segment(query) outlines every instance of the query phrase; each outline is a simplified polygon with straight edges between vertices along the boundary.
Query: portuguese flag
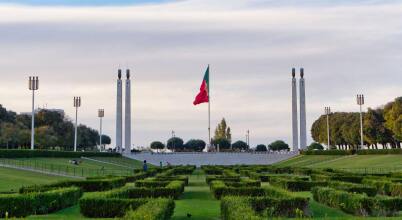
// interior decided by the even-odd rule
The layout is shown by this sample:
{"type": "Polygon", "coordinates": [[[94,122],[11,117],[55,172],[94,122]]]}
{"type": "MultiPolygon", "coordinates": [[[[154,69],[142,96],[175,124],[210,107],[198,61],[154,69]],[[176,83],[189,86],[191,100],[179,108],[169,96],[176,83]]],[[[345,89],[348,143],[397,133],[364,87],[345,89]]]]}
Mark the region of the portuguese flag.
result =
{"type": "Polygon", "coordinates": [[[200,91],[195,98],[194,102],[192,103],[195,105],[207,102],[209,102],[209,66],[208,66],[203,79],[202,83],[200,87],[200,91]]]}

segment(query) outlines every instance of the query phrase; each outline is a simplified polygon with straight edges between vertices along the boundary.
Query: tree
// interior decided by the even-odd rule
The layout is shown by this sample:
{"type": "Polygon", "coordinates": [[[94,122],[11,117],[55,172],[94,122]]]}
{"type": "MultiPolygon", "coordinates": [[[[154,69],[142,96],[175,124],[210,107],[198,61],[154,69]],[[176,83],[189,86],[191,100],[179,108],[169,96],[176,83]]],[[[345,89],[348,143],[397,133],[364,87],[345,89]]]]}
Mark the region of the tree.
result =
{"type": "Polygon", "coordinates": [[[289,150],[290,149],[288,143],[287,145],[284,141],[280,140],[276,140],[278,141],[275,141],[268,145],[268,148],[273,151],[289,150]]]}
{"type": "Polygon", "coordinates": [[[245,150],[249,149],[249,147],[246,142],[239,140],[232,144],[232,149],[235,150],[245,150]]]}
{"type": "Polygon", "coordinates": [[[211,144],[217,147],[219,146],[219,150],[227,150],[231,148],[231,143],[225,138],[221,138],[219,139],[213,139],[211,140],[211,144]]]}
{"type": "Polygon", "coordinates": [[[111,138],[107,135],[102,135],[101,140],[102,138],[102,145],[107,145],[111,144],[111,138]]]}
{"type": "Polygon", "coordinates": [[[385,124],[386,128],[388,128],[393,133],[394,137],[398,142],[399,145],[402,140],[402,97],[399,97],[394,100],[394,102],[388,103],[384,108],[384,117],[386,121],[385,124]]]}
{"type": "Polygon", "coordinates": [[[182,151],[183,149],[183,143],[184,143],[182,139],[178,137],[174,137],[170,138],[167,142],[167,148],[173,151],[182,151]]]}
{"type": "Polygon", "coordinates": [[[184,149],[187,151],[189,151],[202,152],[206,146],[206,143],[202,140],[196,139],[192,139],[188,141],[187,141],[185,145],[184,144],[184,149]]]}
{"type": "Polygon", "coordinates": [[[162,142],[158,141],[155,141],[151,143],[150,146],[151,149],[160,150],[164,149],[165,147],[165,146],[162,142]]]}
{"type": "Polygon", "coordinates": [[[230,144],[231,140],[231,132],[230,127],[228,127],[225,119],[223,118],[219,124],[218,125],[215,131],[214,139],[216,140],[221,139],[225,139],[229,141],[230,144]]]}
{"type": "Polygon", "coordinates": [[[267,151],[267,149],[266,145],[262,144],[258,144],[260,145],[257,145],[255,151],[259,152],[263,152],[267,151]]]}
{"type": "Polygon", "coordinates": [[[310,144],[307,149],[310,150],[324,150],[324,148],[320,143],[314,142],[310,144]]]}

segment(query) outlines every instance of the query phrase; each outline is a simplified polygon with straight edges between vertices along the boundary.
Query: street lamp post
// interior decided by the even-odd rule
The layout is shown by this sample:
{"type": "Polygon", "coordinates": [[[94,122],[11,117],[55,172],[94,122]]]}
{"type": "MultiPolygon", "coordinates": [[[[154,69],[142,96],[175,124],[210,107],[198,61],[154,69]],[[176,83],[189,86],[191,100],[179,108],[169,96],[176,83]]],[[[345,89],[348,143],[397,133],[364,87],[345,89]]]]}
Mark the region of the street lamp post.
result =
{"type": "Polygon", "coordinates": [[[360,127],[361,143],[361,149],[363,149],[364,142],[363,137],[363,122],[362,109],[362,105],[364,105],[364,95],[362,94],[358,94],[357,97],[357,104],[359,105],[360,109],[360,127]]]}
{"type": "Polygon", "coordinates": [[[37,76],[31,76],[33,77],[29,77],[29,90],[32,90],[32,112],[31,129],[31,150],[34,150],[34,120],[35,116],[34,101],[35,100],[34,97],[35,90],[38,90],[39,86],[39,80],[37,76]]]}
{"type": "Polygon", "coordinates": [[[81,97],[74,97],[74,106],[76,109],[75,126],[74,144],[74,152],[78,151],[77,150],[77,129],[78,113],[78,109],[81,105],[81,97]]]}
{"type": "Polygon", "coordinates": [[[175,151],[175,132],[176,131],[172,130],[172,150],[175,151]]]}
{"type": "Polygon", "coordinates": [[[330,148],[330,136],[329,121],[329,116],[331,112],[330,107],[325,107],[325,111],[327,123],[327,150],[331,149],[330,148]]]}
{"type": "Polygon", "coordinates": [[[247,130],[246,135],[246,142],[248,146],[250,146],[250,142],[248,141],[250,141],[249,137],[250,139],[250,132],[251,131],[247,130]]]}
{"type": "Polygon", "coordinates": [[[98,116],[100,119],[100,130],[99,145],[101,151],[102,149],[102,119],[104,116],[104,109],[99,109],[98,112],[98,116]]]}

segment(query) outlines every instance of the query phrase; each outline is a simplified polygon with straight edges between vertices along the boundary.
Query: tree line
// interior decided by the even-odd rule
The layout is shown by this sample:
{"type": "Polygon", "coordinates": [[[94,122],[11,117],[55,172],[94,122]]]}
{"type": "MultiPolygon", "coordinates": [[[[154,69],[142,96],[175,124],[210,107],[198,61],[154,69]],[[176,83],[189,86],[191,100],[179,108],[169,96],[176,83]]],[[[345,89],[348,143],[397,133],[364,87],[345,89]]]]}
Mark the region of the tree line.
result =
{"type": "MultiPolygon", "coordinates": [[[[217,151],[219,147],[219,152],[230,152],[253,151],[247,143],[241,140],[232,143],[231,130],[227,124],[225,119],[223,118],[216,128],[214,134],[214,136],[211,140],[211,144],[214,148],[209,150],[217,151]]],[[[158,151],[159,150],[168,149],[175,152],[202,152],[207,145],[205,141],[198,139],[191,139],[185,143],[180,137],[173,137],[167,140],[166,145],[159,141],[155,141],[150,144],[150,148],[158,151]]],[[[257,145],[254,150],[259,152],[268,151],[268,149],[272,151],[289,150],[289,146],[283,141],[278,140],[272,143],[267,146],[262,144],[257,145]]]]}
{"type": "MultiPolygon", "coordinates": [[[[35,130],[35,149],[73,150],[74,138],[74,124],[62,113],[44,109],[42,109],[35,114],[35,122],[34,126],[35,130]]],[[[0,104],[0,148],[7,148],[11,149],[20,148],[29,148],[31,141],[31,116],[24,114],[18,114],[12,111],[9,111],[0,104]]],[[[98,131],[84,125],[80,124],[77,129],[78,130],[77,139],[77,146],[78,150],[94,150],[99,143],[99,135],[98,131]]],[[[110,136],[102,135],[102,144],[111,144],[110,136]]]]}
{"type": "MultiPolygon", "coordinates": [[[[364,144],[369,148],[378,149],[379,145],[383,146],[385,148],[401,148],[402,136],[402,97],[399,97],[392,101],[381,107],[374,109],[369,108],[367,112],[363,113],[363,136],[364,144]]],[[[358,149],[360,146],[360,113],[352,112],[337,112],[329,114],[330,140],[331,149],[358,149]]],[[[313,124],[311,130],[312,138],[319,143],[327,144],[327,126],[326,115],[321,115],[313,124]]]]}

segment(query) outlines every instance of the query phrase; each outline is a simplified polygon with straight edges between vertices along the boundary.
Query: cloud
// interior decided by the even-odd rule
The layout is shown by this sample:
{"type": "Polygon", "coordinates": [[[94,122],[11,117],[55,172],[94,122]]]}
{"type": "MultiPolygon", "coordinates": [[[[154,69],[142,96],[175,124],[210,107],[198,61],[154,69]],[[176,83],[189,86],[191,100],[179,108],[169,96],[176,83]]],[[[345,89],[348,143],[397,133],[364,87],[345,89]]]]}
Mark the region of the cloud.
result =
{"type": "Polygon", "coordinates": [[[56,108],[64,108],[69,115],[73,116],[72,96],[82,95],[83,103],[80,112],[80,122],[98,128],[97,108],[105,108],[105,132],[114,138],[115,96],[115,84],[117,67],[130,67],[133,73],[132,88],[133,144],[146,145],[154,140],[166,140],[172,130],[185,139],[194,138],[207,139],[207,105],[193,106],[192,101],[197,91],[207,64],[211,64],[212,129],[223,116],[232,128],[234,139],[243,139],[247,129],[251,130],[251,145],[282,139],[290,142],[291,130],[290,67],[304,67],[306,74],[307,112],[308,128],[322,112],[324,106],[331,106],[334,111],[356,111],[355,96],[358,92],[366,94],[368,106],[375,107],[385,103],[400,95],[402,78],[401,70],[402,5],[396,2],[362,1],[353,5],[344,1],[333,4],[329,1],[318,6],[309,1],[286,1],[280,5],[275,1],[204,1],[192,0],[161,4],[130,6],[78,7],[65,7],[6,5],[0,6],[0,100],[6,107],[19,111],[28,111],[30,107],[30,93],[26,87],[28,75],[40,75],[41,86],[37,96],[38,104],[56,108]]]}

